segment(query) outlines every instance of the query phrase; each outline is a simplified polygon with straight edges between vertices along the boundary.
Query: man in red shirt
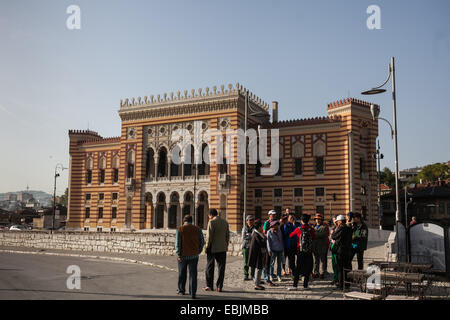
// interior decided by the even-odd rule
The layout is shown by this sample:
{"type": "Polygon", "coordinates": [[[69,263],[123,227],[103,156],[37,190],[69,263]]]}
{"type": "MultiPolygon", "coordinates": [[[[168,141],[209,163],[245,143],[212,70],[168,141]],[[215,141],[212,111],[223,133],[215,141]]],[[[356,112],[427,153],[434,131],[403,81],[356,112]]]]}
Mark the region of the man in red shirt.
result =
{"type": "Polygon", "coordinates": [[[304,214],[301,219],[301,226],[294,230],[288,237],[297,237],[298,241],[297,254],[297,261],[294,276],[294,280],[293,287],[288,288],[288,291],[297,290],[298,281],[299,281],[300,274],[304,276],[303,286],[305,290],[309,289],[308,284],[310,275],[312,271],[313,267],[312,242],[314,238],[314,230],[308,223],[311,216],[304,214]]]}

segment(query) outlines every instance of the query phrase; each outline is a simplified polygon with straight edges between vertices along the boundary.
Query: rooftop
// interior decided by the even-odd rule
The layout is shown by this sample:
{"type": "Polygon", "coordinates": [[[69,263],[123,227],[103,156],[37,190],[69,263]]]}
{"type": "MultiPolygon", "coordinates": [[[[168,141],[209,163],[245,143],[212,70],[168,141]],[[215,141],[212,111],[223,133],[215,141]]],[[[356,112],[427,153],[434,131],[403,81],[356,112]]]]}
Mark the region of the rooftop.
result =
{"type": "MultiPolygon", "coordinates": [[[[183,93],[177,90],[176,94],[173,92],[160,94],[147,96],[142,97],[121,99],[120,102],[120,110],[131,109],[135,107],[149,107],[167,105],[184,102],[196,102],[213,98],[230,96],[235,95],[245,95],[245,93],[248,89],[244,88],[241,84],[237,83],[234,86],[229,83],[226,89],[224,84],[220,86],[220,90],[218,90],[217,86],[213,86],[211,91],[209,87],[204,88],[199,88],[198,90],[192,89],[189,94],[188,90],[184,90],[183,93]]],[[[249,91],[249,101],[268,112],[270,105],[249,91]]]]}

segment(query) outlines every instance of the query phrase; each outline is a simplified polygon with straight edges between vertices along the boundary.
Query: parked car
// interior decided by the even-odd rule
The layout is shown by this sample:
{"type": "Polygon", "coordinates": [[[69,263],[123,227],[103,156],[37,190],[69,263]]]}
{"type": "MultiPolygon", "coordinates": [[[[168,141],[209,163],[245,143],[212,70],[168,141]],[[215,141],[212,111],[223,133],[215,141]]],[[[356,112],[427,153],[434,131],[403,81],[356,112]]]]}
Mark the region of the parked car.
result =
{"type": "Polygon", "coordinates": [[[12,225],[9,230],[12,231],[23,231],[27,229],[24,226],[20,225],[12,225]]]}

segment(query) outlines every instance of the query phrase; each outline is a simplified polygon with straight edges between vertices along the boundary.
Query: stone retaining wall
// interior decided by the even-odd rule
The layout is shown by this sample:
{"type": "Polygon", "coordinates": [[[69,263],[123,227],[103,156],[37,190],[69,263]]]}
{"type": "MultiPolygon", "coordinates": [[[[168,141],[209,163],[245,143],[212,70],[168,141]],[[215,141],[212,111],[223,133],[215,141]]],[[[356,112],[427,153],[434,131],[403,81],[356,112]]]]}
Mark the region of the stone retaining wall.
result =
{"type": "MultiPolygon", "coordinates": [[[[106,233],[57,231],[53,233],[41,231],[0,231],[0,246],[9,246],[28,247],[46,249],[55,249],[68,250],[106,252],[131,253],[155,255],[175,255],[174,243],[175,241],[175,230],[150,230],[149,232],[141,233],[106,233]]],[[[231,232],[228,254],[236,256],[241,254],[241,240],[239,235],[231,232]]],[[[204,231],[205,239],[206,241],[206,234],[204,231]]]]}

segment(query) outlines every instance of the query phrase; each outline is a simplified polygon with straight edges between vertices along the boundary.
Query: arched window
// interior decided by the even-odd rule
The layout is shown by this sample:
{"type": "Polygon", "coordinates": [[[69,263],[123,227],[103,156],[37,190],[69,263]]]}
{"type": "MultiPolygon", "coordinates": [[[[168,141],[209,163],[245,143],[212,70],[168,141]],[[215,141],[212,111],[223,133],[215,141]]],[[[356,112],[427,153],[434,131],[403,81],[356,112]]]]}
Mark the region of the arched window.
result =
{"type": "Polygon", "coordinates": [[[324,174],[324,166],[325,168],[324,161],[324,157],[326,153],[325,150],[326,146],[324,141],[320,140],[318,140],[314,143],[313,148],[313,155],[315,158],[315,173],[318,174],[324,174]]]}
{"type": "Polygon", "coordinates": [[[146,153],[146,179],[154,177],[155,169],[154,150],[151,148],[149,148],[146,153]]]}
{"type": "Polygon", "coordinates": [[[130,150],[127,154],[127,178],[130,179],[134,178],[135,159],[135,154],[134,150],[130,150]]]}
{"type": "Polygon", "coordinates": [[[119,177],[119,172],[120,160],[118,155],[115,155],[112,162],[113,174],[113,183],[118,183],[119,177]]]}
{"type": "Polygon", "coordinates": [[[180,147],[177,144],[171,151],[171,158],[172,160],[170,164],[171,176],[180,176],[181,174],[181,166],[179,163],[181,159],[180,157],[181,153],[180,151],[181,151],[180,147]]]}
{"type": "Polygon", "coordinates": [[[184,164],[184,175],[187,176],[192,176],[193,174],[193,170],[192,170],[194,163],[194,148],[192,144],[188,145],[184,148],[184,155],[183,157],[184,161],[183,166],[184,164]]]}
{"type": "Polygon", "coordinates": [[[86,180],[88,184],[92,183],[92,174],[93,164],[93,160],[92,158],[88,158],[86,161],[86,180]]]}
{"type": "Polygon", "coordinates": [[[159,151],[158,162],[158,177],[166,177],[168,173],[167,167],[168,169],[168,163],[167,150],[165,147],[161,147],[159,151]]]}
{"type": "Polygon", "coordinates": [[[303,165],[304,149],[304,145],[299,140],[292,145],[292,156],[294,159],[294,175],[302,175],[303,173],[303,165]]]}
{"type": "Polygon", "coordinates": [[[199,170],[199,175],[209,175],[209,149],[208,145],[204,143],[202,146],[202,161],[198,168],[199,170]]]}
{"type": "Polygon", "coordinates": [[[99,183],[103,184],[105,181],[106,162],[106,157],[101,157],[99,161],[100,176],[99,177],[99,183]]]}

